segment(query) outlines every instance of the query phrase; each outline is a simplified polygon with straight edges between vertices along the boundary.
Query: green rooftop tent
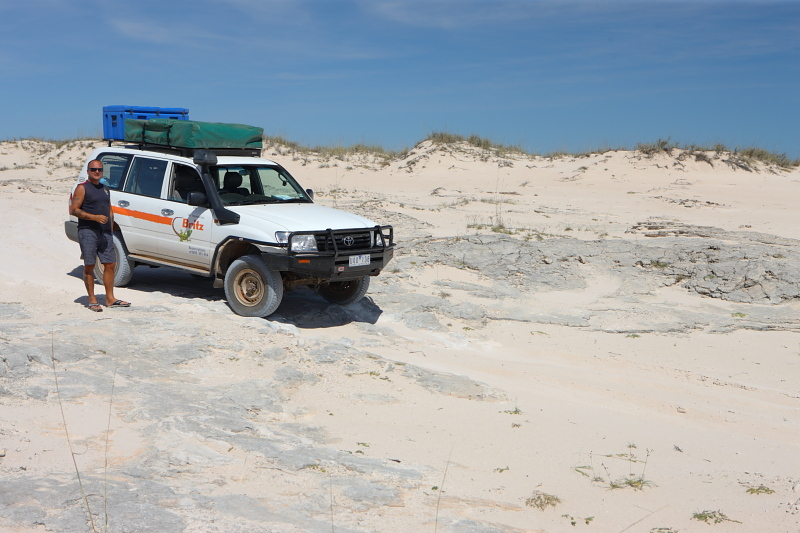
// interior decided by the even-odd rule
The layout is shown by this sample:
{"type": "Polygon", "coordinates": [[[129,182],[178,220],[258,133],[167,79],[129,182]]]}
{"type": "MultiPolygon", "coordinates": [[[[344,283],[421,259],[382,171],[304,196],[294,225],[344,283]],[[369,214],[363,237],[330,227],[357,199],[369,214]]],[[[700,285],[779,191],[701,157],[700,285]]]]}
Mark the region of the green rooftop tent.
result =
{"type": "Polygon", "coordinates": [[[262,149],[263,128],[239,124],[202,122],[185,120],[160,119],[155,118],[150,120],[130,119],[125,119],[124,134],[124,141],[180,148],[201,149],[262,149]]]}

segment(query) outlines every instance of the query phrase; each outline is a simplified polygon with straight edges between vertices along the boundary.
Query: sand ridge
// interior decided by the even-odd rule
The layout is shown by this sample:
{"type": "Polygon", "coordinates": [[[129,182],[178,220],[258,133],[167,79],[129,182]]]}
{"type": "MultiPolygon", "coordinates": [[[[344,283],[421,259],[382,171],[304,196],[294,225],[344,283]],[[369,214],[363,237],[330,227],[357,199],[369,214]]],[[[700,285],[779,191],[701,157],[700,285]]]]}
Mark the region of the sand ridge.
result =
{"type": "Polygon", "coordinates": [[[796,263],[800,233],[792,200],[800,195],[800,171],[743,162],[728,153],[646,155],[622,150],[580,157],[545,158],[425,141],[394,161],[368,154],[330,157],[272,145],[264,151],[317,193],[315,201],[395,225],[397,257],[373,283],[367,299],[349,308],[330,305],[309,290],[293,290],[269,319],[242,319],[227,309],[222,292],[183,274],[137,266],[132,285],[117,292],[135,306],[91,316],[84,308],[77,246],[63,235],[68,193],[96,140],[58,146],[38,141],[0,142],[0,207],[9,214],[0,266],[0,452],[0,529],[11,531],[90,531],[58,409],[62,405],[96,525],[108,505],[109,531],[568,531],[705,531],[718,518],[714,531],[797,531],[800,518],[800,388],[800,293],[796,263]]]}

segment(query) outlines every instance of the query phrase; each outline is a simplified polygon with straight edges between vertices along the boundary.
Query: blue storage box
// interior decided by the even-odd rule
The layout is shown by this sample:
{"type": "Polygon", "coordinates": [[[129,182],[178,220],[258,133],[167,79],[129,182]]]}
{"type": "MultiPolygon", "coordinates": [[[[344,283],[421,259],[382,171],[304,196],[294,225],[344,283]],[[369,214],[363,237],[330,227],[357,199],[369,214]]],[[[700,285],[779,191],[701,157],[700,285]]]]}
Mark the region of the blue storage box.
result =
{"type": "Polygon", "coordinates": [[[103,128],[104,140],[124,140],[124,131],[125,119],[132,119],[147,120],[153,118],[157,118],[181,120],[189,120],[189,110],[185,108],[167,108],[117,105],[103,106],[103,128]]]}

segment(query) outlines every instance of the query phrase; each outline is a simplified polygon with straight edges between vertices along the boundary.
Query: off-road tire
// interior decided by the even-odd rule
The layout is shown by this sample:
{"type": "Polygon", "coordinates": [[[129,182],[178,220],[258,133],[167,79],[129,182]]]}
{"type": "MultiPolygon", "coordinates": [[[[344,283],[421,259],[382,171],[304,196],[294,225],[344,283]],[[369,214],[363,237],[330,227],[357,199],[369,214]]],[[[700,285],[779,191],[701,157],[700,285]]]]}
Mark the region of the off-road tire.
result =
{"type": "Polygon", "coordinates": [[[342,305],[347,305],[358,301],[364,297],[369,287],[370,279],[369,275],[353,280],[336,282],[320,285],[317,292],[326,300],[331,303],[342,305]]]}
{"type": "MultiPolygon", "coordinates": [[[[123,287],[129,284],[132,279],[134,266],[132,261],[128,258],[128,253],[124,243],[118,233],[113,233],[113,244],[116,254],[114,282],[114,287],[123,287]]],[[[97,256],[93,273],[98,282],[102,284],[103,280],[104,267],[97,256]]]]}
{"type": "Polygon", "coordinates": [[[245,255],[235,260],[227,270],[224,280],[224,289],[229,306],[236,314],[249,317],[265,317],[273,313],[280,305],[283,295],[283,285],[280,273],[269,270],[260,256],[256,255],[245,255]]]}

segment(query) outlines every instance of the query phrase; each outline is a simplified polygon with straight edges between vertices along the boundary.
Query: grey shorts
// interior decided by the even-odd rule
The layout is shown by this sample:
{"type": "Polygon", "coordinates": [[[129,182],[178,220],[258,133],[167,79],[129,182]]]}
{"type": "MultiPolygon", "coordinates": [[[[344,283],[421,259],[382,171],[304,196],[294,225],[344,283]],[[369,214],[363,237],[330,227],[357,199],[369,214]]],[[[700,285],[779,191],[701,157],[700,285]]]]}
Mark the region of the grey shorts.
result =
{"type": "Polygon", "coordinates": [[[99,230],[90,228],[78,228],[78,240],[85,266],[94,265],[98,256],[102,264],[116,263],[116,255],[113,243],[113,237],[111,232],[103,232],[99,230]]]}

